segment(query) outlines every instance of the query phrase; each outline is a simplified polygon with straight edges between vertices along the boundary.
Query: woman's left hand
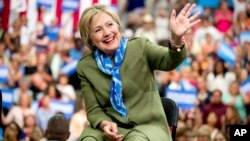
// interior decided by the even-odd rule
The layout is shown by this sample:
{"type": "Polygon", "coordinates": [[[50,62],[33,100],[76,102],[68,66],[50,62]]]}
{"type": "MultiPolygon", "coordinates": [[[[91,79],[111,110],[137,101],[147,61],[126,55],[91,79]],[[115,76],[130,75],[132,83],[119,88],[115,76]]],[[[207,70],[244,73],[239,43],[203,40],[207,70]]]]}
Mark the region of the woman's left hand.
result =
{"type": "Polygon", "coordinates": [[[182,37],[190,28],[202,20],[199,19],[199,12],[196,13],[190,17],[189,17],[194,9],[196,5],[194,4],[189,4],[189,3],[185,5],[185,6],[177,16],[176,17],[176,12],[177,11],[173,10],[170,17],[170,29],[172,33],[173,34],[178,37],[182,37]]]}

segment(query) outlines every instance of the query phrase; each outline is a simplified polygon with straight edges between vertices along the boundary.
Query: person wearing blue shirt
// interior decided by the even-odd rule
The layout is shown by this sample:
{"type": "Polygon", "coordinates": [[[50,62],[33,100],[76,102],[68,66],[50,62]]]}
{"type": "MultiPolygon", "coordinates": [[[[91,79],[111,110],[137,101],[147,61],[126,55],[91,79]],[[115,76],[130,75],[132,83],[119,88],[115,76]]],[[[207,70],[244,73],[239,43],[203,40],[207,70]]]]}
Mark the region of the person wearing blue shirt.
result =
{"type": "Polygon", "coordinates": [[[50,25],[45,27],[45,34],[49,37],[50,41],[55,41],[59,38],[58,37],[60,30],[61,27],[57,24],[57,20],[55,19],[56,20],[52,20],[50,25]]]}

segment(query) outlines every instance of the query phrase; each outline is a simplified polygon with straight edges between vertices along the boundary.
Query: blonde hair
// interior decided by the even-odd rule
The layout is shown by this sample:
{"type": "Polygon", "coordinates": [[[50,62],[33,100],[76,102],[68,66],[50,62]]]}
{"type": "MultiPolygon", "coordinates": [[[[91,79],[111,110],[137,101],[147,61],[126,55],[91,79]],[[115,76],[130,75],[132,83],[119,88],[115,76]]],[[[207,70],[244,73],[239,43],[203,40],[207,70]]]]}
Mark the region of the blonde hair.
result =
{"type": "Polygon", "coordinates": [[[92,18],[96,15],[100,13],[105,13],[111,16],[113,19],[118,25],[119,30],[121,33],[122,35],[121,23],[118,15],[114,12],[109,9],[108,8],[107,6],[103,5],[101,5],[97,4],[85,9],[81,16],[79,26],[81,38],[84,44],[90,48],[90,50],[94,50],[95,48],[92,43],[90,37],[90,26],[92,18]]]}
{"type": "Polygon", "coordinates": [[[30,107],[31,105],[33,100],[31,96],[25,93],[26,94],[21,94],[19,97],[19,101],[18,102],[20,103],[17,103],[21,106],[23,96],[25,98],[27,98],[27,103],[28,101],[27,106],[30,107]]]}

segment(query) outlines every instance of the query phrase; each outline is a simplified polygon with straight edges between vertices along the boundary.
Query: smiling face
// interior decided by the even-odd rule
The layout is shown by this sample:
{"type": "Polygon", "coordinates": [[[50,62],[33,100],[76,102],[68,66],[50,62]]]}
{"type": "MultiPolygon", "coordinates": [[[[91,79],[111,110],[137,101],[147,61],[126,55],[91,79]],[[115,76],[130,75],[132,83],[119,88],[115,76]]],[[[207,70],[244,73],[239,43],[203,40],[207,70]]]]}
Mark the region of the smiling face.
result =
{"type": "Polygon", "coordinates": [[[90,23],[90,37],[92,44],[105,53],[110,56],[114,54],[116,50],[119,46],[121,35],[118,24],[117,24],[111,16],[106,13],[102,12],[100,12],[93,17],[90,23]]]}

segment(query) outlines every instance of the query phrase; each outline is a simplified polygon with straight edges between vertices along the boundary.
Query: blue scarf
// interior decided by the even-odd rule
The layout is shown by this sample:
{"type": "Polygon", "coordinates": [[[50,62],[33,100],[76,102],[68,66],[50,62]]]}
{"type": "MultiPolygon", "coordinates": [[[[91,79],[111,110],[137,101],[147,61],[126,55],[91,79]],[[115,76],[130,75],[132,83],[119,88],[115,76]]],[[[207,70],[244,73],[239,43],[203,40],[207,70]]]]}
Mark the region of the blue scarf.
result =
{"type": "Polygon", "coordinates": [[[94,53],[95,59],[100,70],[105,73],[112,76],[110,87],[110,101],[112,106],[117,112],[121,114],[122,117],[126,117],[127,111],[125,106],[123,102],[122,95],[122,87],[121,78],[119,73],[120,67],[122,63],[125,53],[128,40],[129,39],[123,38],[121,38],[119,47],[118,48],[115,53],[114,58],[114,66],[112,65],[112,61],[110,57],[105,54],[101,51],[97,49],[96,50],[94,53]]]}

